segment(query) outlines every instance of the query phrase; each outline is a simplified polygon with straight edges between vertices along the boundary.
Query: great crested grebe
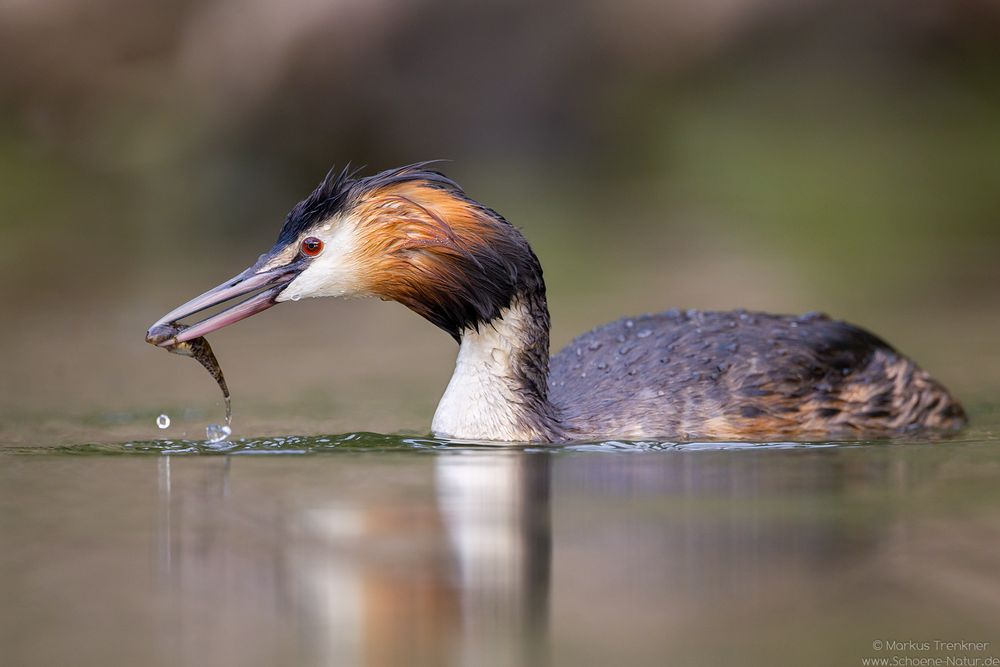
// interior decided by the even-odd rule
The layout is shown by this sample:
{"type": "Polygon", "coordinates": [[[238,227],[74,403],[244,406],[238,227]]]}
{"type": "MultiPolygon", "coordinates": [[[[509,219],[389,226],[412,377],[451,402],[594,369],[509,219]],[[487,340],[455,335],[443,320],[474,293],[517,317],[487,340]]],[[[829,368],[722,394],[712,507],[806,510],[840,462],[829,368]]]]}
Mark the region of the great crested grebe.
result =
{"type": "Polygon", "coordinates": [[[522,234],[495,211],[469,198],[456,182],[420,163],[357,179],[349,170],[331,174],[288,214],[274,246],[245,271],[167,314],[149,330],[148,340],[165,348],[202,336],[284,301],[326,296],[371,296],[398,301],[450,334],[460,344],[455,371],[433,417],[432,430],[439,436],[472,440],[552,442],[595,439],[688,438],[726,439],[870,437],[923,429],[947,430],[961,428],[967,420],[959,403],[931,376],[874,334],[816,313],[799,317],[737,311],[727,312],[672,311],[615,321],[581,335],[555,356],[549,357],[549,317],[541,265],[522,234]],[[247,299],[164,340],[164,327],[213,306],[250,294],[247,299]]]}

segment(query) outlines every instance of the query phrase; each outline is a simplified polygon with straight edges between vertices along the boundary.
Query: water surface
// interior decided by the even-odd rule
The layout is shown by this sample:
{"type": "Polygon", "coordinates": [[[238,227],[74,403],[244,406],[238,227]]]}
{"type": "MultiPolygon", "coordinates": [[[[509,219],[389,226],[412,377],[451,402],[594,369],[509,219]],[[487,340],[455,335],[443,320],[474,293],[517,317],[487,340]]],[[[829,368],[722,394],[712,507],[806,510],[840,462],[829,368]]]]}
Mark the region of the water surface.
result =
{"type": "Polygon", "coordinates": [[[966,656],[1000,655],[1000,575],[996,555],[1000,549],[1000,410],[980,408],[973,429],[951,439],[862,443],[592,443],[561,447],[495,447],[418,437],[363,433],[238,439],[217,445],[183,439],[0,447],[0,592],[0,639],[7,665],[143,665],[634,664],[861,664],[877,639],[992,641],[996,650],[966,656]]]}

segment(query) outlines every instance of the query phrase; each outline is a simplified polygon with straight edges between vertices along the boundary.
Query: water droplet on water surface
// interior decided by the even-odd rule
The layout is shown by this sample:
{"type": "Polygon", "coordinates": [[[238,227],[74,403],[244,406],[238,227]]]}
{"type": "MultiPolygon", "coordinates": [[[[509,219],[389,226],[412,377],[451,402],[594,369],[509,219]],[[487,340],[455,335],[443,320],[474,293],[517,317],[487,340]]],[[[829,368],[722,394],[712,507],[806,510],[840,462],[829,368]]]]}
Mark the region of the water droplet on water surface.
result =
{"type": "Polygon", "coordinates": [[[170,420],[169,416],[165,414],[162,414],[157,417],[156,422],[157,426],[161,429],[167,429],[170,425],[170,420]]]}
{"type": "Polygon", "coordinates": [[[209,444],[216,444],[224,441],[232,434],[232,429],[228,425],[210,424],[206,427],[206,437],[209,444]]]}

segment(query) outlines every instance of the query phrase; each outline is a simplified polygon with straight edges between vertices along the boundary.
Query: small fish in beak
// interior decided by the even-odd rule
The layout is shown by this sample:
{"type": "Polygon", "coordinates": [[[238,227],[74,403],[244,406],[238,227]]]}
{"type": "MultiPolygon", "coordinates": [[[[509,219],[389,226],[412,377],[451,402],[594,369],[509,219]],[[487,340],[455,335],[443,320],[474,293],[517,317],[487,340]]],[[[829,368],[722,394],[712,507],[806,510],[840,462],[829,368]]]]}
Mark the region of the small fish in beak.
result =
{"type": "Polygon", "coordinates": [[[220,365],[210,345],[205,337],[201,336],[181,342],[176,341],[177,336],[188,327],[174,323],[158,323],[147,332],[146,341],[152,344],[160,346],[175,354],[192,357],[205,367],[216,381],[222,392],[225,404],[225,426],[230,428],[232,415],[230,393],[220,365]]]}
{"type": "Polygon", "coordinates": [[[174,353],[194,358],[207,369],[219,385],[225,399],[226,415],[224,431],[209,427],[208,436],[211,443],[225,438],[231,425],[231,405],[230,394],[220,366],[204,335],[272,307],[276,303],[277,295],[301,272],[302,262],[294,260],[276,268],[262,268],[270,258],[265,255],[256,264],[240,274],[171,311],[150,327],[146,334],[146,342],[174,353]],[[216,314],[191,325],[182,324],[178,321],[213,307],[225,304],[240,297],[248,297],[216,314]]]}

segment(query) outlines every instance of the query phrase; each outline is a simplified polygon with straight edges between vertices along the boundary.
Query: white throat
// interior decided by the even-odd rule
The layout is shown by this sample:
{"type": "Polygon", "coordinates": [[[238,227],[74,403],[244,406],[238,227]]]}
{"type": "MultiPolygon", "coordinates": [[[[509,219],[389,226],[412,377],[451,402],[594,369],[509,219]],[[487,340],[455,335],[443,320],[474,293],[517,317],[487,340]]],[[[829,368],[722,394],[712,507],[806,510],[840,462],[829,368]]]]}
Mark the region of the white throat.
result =
{"type": "Polygon", "coordinates": [[[438,406],[432,422],[432,430],[438,436],[470,440],[528,441],[537,439],[541,436],[524,415],[521,383],[517,375],[517,356],[532,342],[527,339],[532,329],[528,320],[530,315],[518,299],[490,324],[480,325],[480,331],[469,330],[463,334],[454,373],[438,406]]]}

